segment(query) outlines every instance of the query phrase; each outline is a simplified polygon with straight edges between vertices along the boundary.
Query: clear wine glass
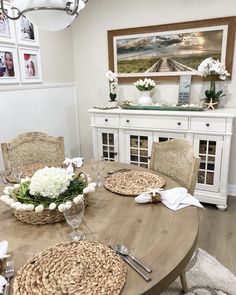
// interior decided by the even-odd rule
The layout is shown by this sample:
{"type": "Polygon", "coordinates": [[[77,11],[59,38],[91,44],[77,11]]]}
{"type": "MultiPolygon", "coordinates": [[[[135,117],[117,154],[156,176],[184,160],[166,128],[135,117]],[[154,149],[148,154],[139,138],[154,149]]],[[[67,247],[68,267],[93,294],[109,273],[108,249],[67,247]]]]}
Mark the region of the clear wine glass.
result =
{"type": "Polygon", "coordinates": [[[14,180],[14,182],[19,183],[20,183],[21,177],[22,179],[23,171],[22,172],[23,168],[22,165],[18,165],[11,168],[11,174],[14,180]]]}
{"type": "Polygon", "coordinates": [[[78,231],[78,229],[82,221],[84,214],[84,200],[82,197],[81,199],[77,204],[73,204],[69,209],[65,209],[65,210],[63,213],[66,220],[68,224],[72,227],[73,231],[69,236],[70,239],[75,241],[82,240],[86,237],[85,236],[82,231],[78,231]]]}

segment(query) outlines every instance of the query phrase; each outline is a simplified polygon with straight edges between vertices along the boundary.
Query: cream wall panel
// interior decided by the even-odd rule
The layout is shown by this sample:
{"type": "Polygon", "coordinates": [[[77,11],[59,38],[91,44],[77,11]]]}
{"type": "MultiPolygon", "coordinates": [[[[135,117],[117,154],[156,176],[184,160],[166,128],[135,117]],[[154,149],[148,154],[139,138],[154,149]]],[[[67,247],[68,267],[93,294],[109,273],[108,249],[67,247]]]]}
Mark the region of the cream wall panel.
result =
{"type": "MultiPolygon", "coordinates": [[[[75,89],[73,84],[67,85],[54,85],[56,86],[50,85],[50,88],[37,88],[21,90],[17,89],[13,91],[0,91],[0,142],[6,142],[21,133],[33,131],[44,132],[54,136],[64,136],[65,144],[65,151],[68,156],[79,156],[79,137],[75,89]]],[[[3,169],[2,155],[0,158],[0,170],[3,169]]]]}

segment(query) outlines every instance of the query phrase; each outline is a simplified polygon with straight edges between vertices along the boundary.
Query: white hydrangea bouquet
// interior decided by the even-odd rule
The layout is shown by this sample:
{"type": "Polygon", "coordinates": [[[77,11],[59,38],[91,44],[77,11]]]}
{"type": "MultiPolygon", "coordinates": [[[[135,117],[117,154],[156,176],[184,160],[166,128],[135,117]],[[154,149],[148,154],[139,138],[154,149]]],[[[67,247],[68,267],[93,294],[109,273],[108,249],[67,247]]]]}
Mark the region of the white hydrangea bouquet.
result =
{"type": "Polygon", "coordinates": [[[156,85],[154,80],[146,78],[144,80],[140,79],[138,81],[134,82],[134,86],[140,91],[149,91],[156,87],[154,86],[156,85]]]}
{"type": "MultiPolygon", "coordinates": [[[[15,184],[12,186],[5,187],[4,192],[0,199],[15,210],[15,216],[22,221],[27,222],[24,217],[29,218],[24,213],[45,213],[49,217],[44,219],[42,216],[38,223],[37,214],[35,215],[36,220],[27,223],[39,224],[55,222],[63,220],[63,216],[62,212],[80,201],[84,194],[95,191],[96,184],[91,182],[90,177],[82,172],[77,176],[73,173],[69,173],[63,168],[49,167],[51,168],[46,167],[35,172],[31,178],[28,177],[21,179],[20,184],[15,184]],[[57,217],[54,217],[56,212],[57,217]]],[[[32,220],[32,214],[30,216],[32,220]]]]}
{"type": "Polygon", "coordinates": [[[206,97],[205,100],[207,103],[211,101],[212,102],[219,102],[219,98],[223,97],[225,95],[222,90],[218,91],[216,91],[215,84],[216,79],[218,78],[222,80],[226,80],[228,76],[230,76],[229,72],[226,70],[224,65],[218,60],[216,60],[211,57],[209,57],[202,61],[198,68],[199,75],[202,77],[206,77],[209,76],[210,78],[210,88],[204,92],[206,97]]]}

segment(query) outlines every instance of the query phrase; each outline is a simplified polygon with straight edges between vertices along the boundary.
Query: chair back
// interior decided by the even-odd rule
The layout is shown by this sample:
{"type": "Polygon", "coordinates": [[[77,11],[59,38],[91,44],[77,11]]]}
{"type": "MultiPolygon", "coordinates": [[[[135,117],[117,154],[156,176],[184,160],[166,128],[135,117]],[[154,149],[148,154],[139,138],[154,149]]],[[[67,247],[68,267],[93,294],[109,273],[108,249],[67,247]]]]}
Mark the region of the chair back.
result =
{"type": "Polygon", "coordinates": [[[30,132],[19,135],[8,143],[2,143],[1,145],[5,169],[13,168],[17,166],[35,164],[39,163],[47,165],[61,165],[64,160],[64,137],[56,137],[50,136],[44,133],[38,132],[30,132]]]}
{"type": "Polygon", "coordinates": [[[175,139],[159,143],[160,142],[153,142],[149,169],[157,171],[169,177],[177,182],[184,187],[187,188],[189,193],[193,195],[195,189],[198,173],[200,162],[200,157],[195,156],[194,152],[193,147],[189,141],[185,139],[175,139]]]}

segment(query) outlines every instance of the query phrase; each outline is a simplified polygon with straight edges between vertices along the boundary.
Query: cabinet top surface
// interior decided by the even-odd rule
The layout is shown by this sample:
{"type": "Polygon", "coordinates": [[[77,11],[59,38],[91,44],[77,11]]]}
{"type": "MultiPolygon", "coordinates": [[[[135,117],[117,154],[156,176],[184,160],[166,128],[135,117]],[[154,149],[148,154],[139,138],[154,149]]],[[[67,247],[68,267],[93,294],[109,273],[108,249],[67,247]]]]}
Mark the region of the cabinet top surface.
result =
{"type": "Polygon", "coordinates": [[[172,116],[181,116],[202,117],[236,117],[236,108],[220,108],[216,110],[196,111],[177,111],[151,110],[125,110],[121,108],[113,109],[107,109],[105,110],[92,108],[87,111],[90,113],[106,114],[133,115],[150,115],[167,116],[165,115],[172,116]]]}

